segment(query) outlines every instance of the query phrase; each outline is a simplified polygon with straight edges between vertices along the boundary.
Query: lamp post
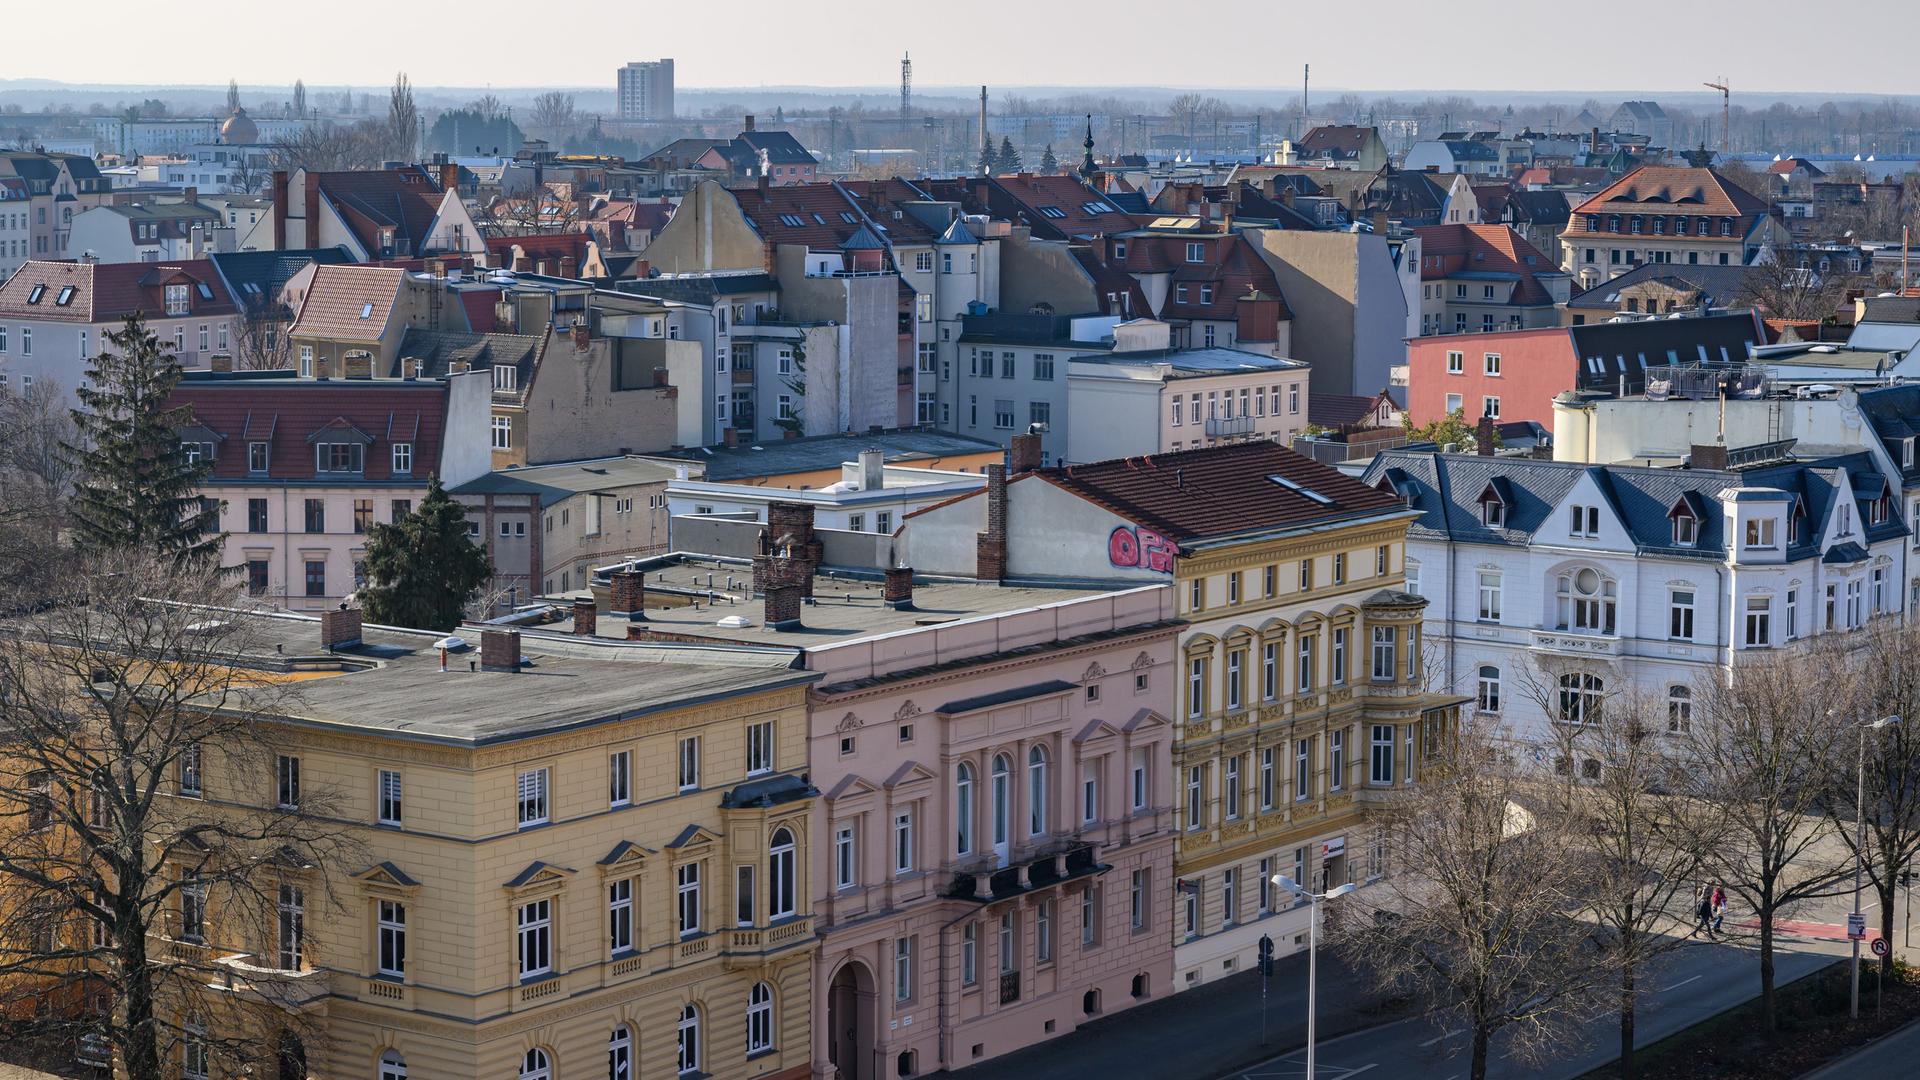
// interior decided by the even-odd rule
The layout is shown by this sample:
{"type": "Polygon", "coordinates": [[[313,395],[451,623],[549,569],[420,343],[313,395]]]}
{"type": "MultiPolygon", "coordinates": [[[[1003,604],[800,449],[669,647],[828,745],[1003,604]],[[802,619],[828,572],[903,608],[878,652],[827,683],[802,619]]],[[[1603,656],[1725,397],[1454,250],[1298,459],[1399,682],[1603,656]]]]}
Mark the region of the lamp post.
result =
{"type": "Polygon", "coordinates": [[[1356,885],[1350,882],[1333,888],[1322,894],[1314,893],[1285,875],[1277,874],[1270,879],[1277,886],[1309,901],[1310,907],[1309,952],[1309,973],[1305,1080],[1315,1080],[1315,1028],[1317,981],[1317,937],[1321,904],[1355,891],[1356,885]]]}
{"type": "MultiPolygon", "coordinates": [[[[1856,776],[1855,865],[1852,918],[1850,922],[1862,922],[1862,895],[1864,860],[1864,784],[1865,750],[1868,732],[1882,730],[1900,723],[1901,719],[1897,714],[1869,723],[1860,724],[1856,776]]],[[[1859,1014],[1859,989],[1860,937],[1853,936],[1850,926],[1850,1019],[1857,1019],[1859,1014]]]]}

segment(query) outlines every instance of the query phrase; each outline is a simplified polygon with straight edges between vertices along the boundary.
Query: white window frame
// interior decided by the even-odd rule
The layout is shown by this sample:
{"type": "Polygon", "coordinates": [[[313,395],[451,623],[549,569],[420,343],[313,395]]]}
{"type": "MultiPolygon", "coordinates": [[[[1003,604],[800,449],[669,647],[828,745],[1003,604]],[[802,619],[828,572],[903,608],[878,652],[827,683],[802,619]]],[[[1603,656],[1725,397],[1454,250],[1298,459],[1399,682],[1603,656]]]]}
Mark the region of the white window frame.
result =
{"type": "Polygon", "coordinates": [[[519,772],[517,780],[517,814],[518,828],[522,829],[550,823],[550,773],[547,767],[519,772]]]}

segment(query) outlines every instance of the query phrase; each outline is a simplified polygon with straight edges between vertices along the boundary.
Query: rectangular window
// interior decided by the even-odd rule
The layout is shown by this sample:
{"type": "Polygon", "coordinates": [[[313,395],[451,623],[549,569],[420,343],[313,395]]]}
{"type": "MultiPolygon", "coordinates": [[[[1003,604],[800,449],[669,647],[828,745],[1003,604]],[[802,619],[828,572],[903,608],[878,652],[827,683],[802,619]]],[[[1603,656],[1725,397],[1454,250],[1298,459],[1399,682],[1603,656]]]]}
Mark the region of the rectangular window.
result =
{"type": "Polygon", "coordinates": [[[1238,877],[1237,868],[1229,867],[1223,871],[1222,884],[1223,924],[1232,924],[1238,922],[1238,895],[1237,891],[1238,877]]]}
{"type": "Polygon", "coordinates": [[[699,765],[699,736],[684,737],[679,741],[678,758],[678,789],[683,792],[696,789],[700,786],[699,765]]]}
{"type": "Polygon", "coordinates": [[[913,995],[913,939],[908,937],[896,938],[895,955],[895,1000],[902,1003],[910,1001],[913,995]]]}
{"type": "Polygon", "coordinates": [[[282,884],[279,889],[278,912],[278,968],[287,971],[301,971],[304,966],[304,890],[298,886],[282,884]]]}
{"type": "Polygon", "coordinates": [[[1483,571],[1478,573],[1478,621],[1498,623],[1501,619],[1502,603],[1502,575],[1498,572],[1489,572],[1483,571]]]}
{"type": "Polygon", "coordinates": [[[1050,899],[1041,901],[1035,908],[1035,950],[1036,962],[1042,964],[1051,963],[1053,959],[1053,918],[1054,902],[1050,899]]]}
{"type": "Polygon", "coordinates": [[[1227,667],[1226,706],[1228,710],[1237,710],[1241,708],[1242,700],[1244,650],[1235,650],[1228,653],[1227,667]]]}
{"type": "Polygon", "coordinates": [[[1238,754],[1225,760],[1224,818],[1229,821],[1236,820],[1241,816],[1241,773],[1242,759],[1238,754]]]}
{"type": "Polygon", "coordinates": [[[264,498],[249,498],[248,503],[248,513],[247,530],[252,533],[263,533],[268,531],[268,500],[264,498]]]}
{"type": "Polygon", "coordinates": [[[1332,582],[1336,585],[1344,584],[1346,576],[1346,568],[1347,558],[1346,553],[1342,552],[1333,555],[1333,565],[1332,582]]]}
{"type": "Polygon", "coordinates": [[[1189,767],[1187,786],[1187,828],[1194,831],[1203,828],[1205,823],[1204,776],[1203,768],[1199,766],[1189,767]]]}
{"type": "Polygon", "coordinates": [[[1262,657],[1262,699],[1269,702],[1276,699],[1278,692],[1277,657],[1278,644],[1273,642],[1263,644],[1262,657]]]}
{"type": "Polygon", "coordinates": [[[1260,752],[1259,798],[1261,810],[1271,810],[1275,804],[1276,790],[1275,761],[1275,751],[1273,747],[1264,747],[1260,752]]]}
{"type": "Polygon", "coordinates": [[[184,1080],[209,1080],[209,1051],[204,1027],[196,1024],[187,1024],[181,1041],[182,1063],[182,1073],[184,1080]]]}
{"type": "Polygon", "coordinates": [[[1394,777],[1395,731],[1392,725],[1372,725],[1371,732],[1370,783],[1377,785],[1392,784],[1394,777]]]}
{"type": "Polygon", "coordinates": [[[1329,733],[1329,776],[1328,787],[1329,791],[1337,791],[1343,788],[1346,763],[1345,757],[1346,732],[1343,728],[1329,733]]]}
{"type": "MultiPolygon", "coordinates": [[[[1747,647],[1765,647],[1771,644],[1770,627],[1771,599],[1765,596],[1749,596],[1745,602],[1745,629],[1744,642],[1747,647]]],[[[1851,587],[1857,588],[1857,583],[1850,583],[1851,587]]]]}
{"type": "Polygon", "coordinates": [[[1313,587],[1313,563],[1311,559],[1304,559],[1299,562],[1298,579],[1298,587],[1301,592],[1310,591],[1313,587]]]}
{"type": "Polygon", "coordinates": [[[1083,822],[1092,823],[1101,819],[1100,790],[1100,774],[1105,758],[1088,764],[1082,783],[1082,802],[1083,822]]]}
{"type": "Polygon", "coordinates": [[[201,752],[199,745],[190,745],[182,748],[177,760],[177,785],[179,794],[186,797],[197,798],[203,795],[202,783],[201,752]]]}
{"type": "Polygon", "coordinates": [[[325,533],[325,503],[324,499],[308,498],[304,500],[304,516],[305,532],[312,534],[325,533]]]}
{"type": "Polygon", "coordinates": [[[1206,701],[1207,661],[1199,656],[1189,660],[1188,715],[1192,717],[1204,716],[1206,701]]]}
{"type": "Polygon", "coordinates": [[[1347,679],[1347,648],[1349,632],[1346,628],[1338,628],[1332,631],[1331,640],[1330,665],[1330,685],[1338,686],[1344,685],[1347,679]]]}
{"type": "Polygon", "coordinates": [[[834,852],[835,884],[837,889],[849,889],[857,883],[857,855],[855,843],[855,830],[853,824],[847,823],[837,827],[834,834],[834,852]]]}
{"type": "Polygon", "coordinates": [[[369,499],[355,499],[353,503],[353,532],[357,534],[365,534],[370,526],[374,523],[373,510],[373,501],[369,499]]]}
{"type": "Polygon", "coordinates": [[[1758,549],[1771,549],[1775,547],[1775,521],[1770,518],[1752,518],[1747,521],[1745,529],[1746,547],[1758,549]]]}
{"type": "Polygon", "coordinates": [[[678,934],[683,937],[700,933],[701,923],[700,868],[698,861],[676,867],[676,890],[678,934]]]}
{"type": "Polygon", "coordinates": [[[609,798],[611,807],[621,807],[631,804],[632,766],[631,751],[620,751],[609,754],[609,798]]]}
{"type": "Polygon", "coordinates": [[[774,722],[769,720],[747,724],[746,759],[748,776],[758,776],[772,771],[774,767],[774,722]]]}
{"type": "Polygon", "coordinates": [[[1184,912],[1184,932],[1186,937],[1191,938],[1199,936],[1201,921],[1200,915],[1201,911],[1200,883],[1198,879],[1182,881],[1184,912]]]}
{"type": "Polygon", "coordinates": [[[548,787],[549,773],[545,767],[519,773],[517,781],[517,818],[519,827],[524,828],[548,823],[549,818],[548,787]]]}
{"type": "Polygon", "coordinates": [[[1672,640],[1692,640],[1694,636],[1695,596],[1693,590],[1675,590],[1670,593],[1670,614],[1669,635],[1672,640]]]}
{"type": "Polygon", "coordinates": [[[1397,635],[1396,628],[1391,626],[1374,626],[1372,633],[1372,680],[1376,682],[1391,682],[1396,677],[1397,659],[1397,635]]]}
{"type": "Polygon", "coordinates": [[[1312,797],[1313,788],[1311,766],[1312,738],[1297,740],[1296,751],[1295,801],[1305,801],[1312,797]]]}
{"type": "Polygon", "coordinates": [[[1798,589],[1789,589],[1786,593],[1784,608],[1784,631],[1786,640],[1795,640],[1799,635],[1797,623],[1798,607],[1798,589]]]}
{"type": "Polygon", "coordinates": [[[608,887],[609,907],[609,951],[612,956],[633,950],[634,912],[633,879],[627,878],[611,882],[608,887]]]}
{"type": "Polygon", "coordinates": [[[384,825],[400,825],[403,821],[403,794],[402,777],[400,771],[381,769],[377,775],[377,823],[384,825]]]}
{"type": "Polygon", "coordinates": [[[1147,869],[1135,869],[1131,872],[1130,883],[1130,928],[1134,931],[1139,931],[1147,927],[1149,898],[1148,885],[1149,876],[1147,869]]]}
{"type": "Polygon", "coordinates": [[[403,903],[383,900],[378,902],[377,915],[377,974],[398,978],[404,977],[406,957],[406,909],[403,903]]]}
{"type": "Polygon", "coordinates": [[[1132,809],[1137,812],[1147,808],[1149,793],[1148,775],[1149,761],[1146,751],[1135,751],[1131,771],[1131,801],[1132,809]]]}
{"type": "Polygon", "coordinates": [[[978,933],[977,924],[970,922],[963,927],[961,938],[961,980],[963,986],[975,986],[978,982],[977,941],[978,933]]]}
{"type": "Polygon", "coordinates": [[[552,969],[551,934],[551,900],[543,899],[520,906],[517,913],[517,924],[519,975],[522,980],[549,973],[552,969]]]}
{"type": "Polygon", "coordinates": [[[894,814],[894,869],[896,874],[910,873],[914,868],[913,818],[911,810],[902,810],[894,814]]]}
{"type": "Polygon", "coordinates": [[[300,774],[301,762],[298,756],[279,755],[277,759],[277,805],[284,809],[296,809],[300,802],[300,774]]]}
{"type": "Polygon", "coordinates": [[[1300,694],[1313,692],[1315,682],[1314,637],[1304,636],[1299,639],[1296,692],[1300,694]]]}

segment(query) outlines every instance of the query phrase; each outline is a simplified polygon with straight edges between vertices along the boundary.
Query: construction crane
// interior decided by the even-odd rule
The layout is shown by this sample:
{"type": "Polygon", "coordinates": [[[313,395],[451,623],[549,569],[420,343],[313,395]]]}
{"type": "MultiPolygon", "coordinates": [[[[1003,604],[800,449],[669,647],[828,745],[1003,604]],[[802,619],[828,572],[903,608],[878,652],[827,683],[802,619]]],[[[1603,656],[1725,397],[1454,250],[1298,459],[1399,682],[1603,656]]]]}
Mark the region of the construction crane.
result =
{"type": "Polygon", "coordinates": [[[1707,82],[1702,84],[1708,88],[1717,90],[1723,95],[1723,126],[1722,155],[1723,163],[1730,154],[1730,88],[1727,84],[1725,76],[1721,76],[1719,82],[1707,82]]]}

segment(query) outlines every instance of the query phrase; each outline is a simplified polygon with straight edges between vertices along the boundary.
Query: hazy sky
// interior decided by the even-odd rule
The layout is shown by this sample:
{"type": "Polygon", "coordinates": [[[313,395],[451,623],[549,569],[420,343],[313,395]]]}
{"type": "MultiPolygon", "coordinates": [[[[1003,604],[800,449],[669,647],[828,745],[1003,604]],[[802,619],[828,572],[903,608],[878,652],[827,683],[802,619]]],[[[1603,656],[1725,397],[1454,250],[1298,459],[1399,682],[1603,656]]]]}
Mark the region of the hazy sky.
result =
{"type": "Polygon", "coordinates": [[[1268,0],[1223,4],[1133,0],[982,0],[913,4],[810,0],[618,0],[595,2],[325,0],[312,4],[188,3],[167,10],[193,17],[191,34],[175,35],[179,20],[155,25],[152,0],[85,0],[80,21],[63,5],[8,1],[7,36],[63,45],[11,50],[0,76],[118,84],[287,84],[297,75],[311,87],[386,84],[400,65],[422,86],[611,86],[614,69],[627,60],[673,56],[680,86],[895,85],[902,50],[912,52],[917,85],[1298,87],[1302,62],[1312,64],[1315,88],[1659,92],[1695,88],[1704,79],[1726,74],[1737,92],[1920,93],[1911,58],[1920,17],[1916,0],[1859,0],[1824,6],[1800,0],[1618,0],[1602,5],[1520,0],[1268,0]]]}

